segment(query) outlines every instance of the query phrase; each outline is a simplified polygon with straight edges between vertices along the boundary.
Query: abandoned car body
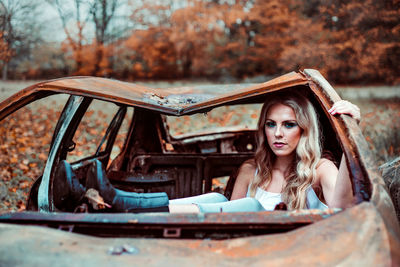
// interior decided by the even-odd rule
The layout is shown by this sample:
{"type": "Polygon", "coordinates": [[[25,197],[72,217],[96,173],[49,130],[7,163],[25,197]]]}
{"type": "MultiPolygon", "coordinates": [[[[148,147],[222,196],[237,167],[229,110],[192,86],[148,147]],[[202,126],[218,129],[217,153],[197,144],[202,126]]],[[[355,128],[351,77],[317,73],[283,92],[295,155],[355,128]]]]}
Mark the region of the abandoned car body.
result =
{"type": "Polygon", "coordinates": [[[250,263],[254,265],[299,263],[303,265],[315,264],[334,265],[338,264],[389,265],[400,264],[400,231],[394,207],[384,182],[376,167],[365,140],[355,120],[345,115],[337,117],[328,116],[327,111],[340,97],[317,70],[305,70],[287,74],[261,84],[198,86],[157,90],[143,86],[95,77],[75,77],[39,83],[21,91],[0,104],[0,120],[33,100],[59,93],[70,95],[56,126],[43,174],[32,186],[27,205],[27,211],[0,214],[0,261],[9,264],[19,262],[52,263],[58,261],[60,256],[89,265],[105,265],[111,262],[159,265],[215,264],[241,265],[250,263]],[[145,192],[166,192],[171,199],[201,194],[212,191],[213,179],[224,176],[230,176],[223,194],[230,198],[237,168],[255,153],[255,130],[238,126],[227,128],[225,132],[204,130],[195,134],[171,135],[167,125],[167,118],[206,113],[221,106],[262,103],[271,92],[290,89],[306,94],[318,111],[324,140],[324,148],[332,153],[336,160],[344,153],[350,170],[356,205],[347,209],[310,210],[196,214],[144,213],[73,213],[65,207],[56,206],[53,199],[53,182],[58,166],[76,146],[74,138],[82,118],[94,99],[115,103],[118,108],[94,154],[70,162],[77,177],[83,182],[89,166],[97,159],[107,166],[107,174],[115,187],[128,191],[145,192]],[[122,148],[115,157],[111,156],[116,137],[128,110],[133,108],[131,122],[122,148]],[[23,247],[26,260],[17,255],[23,247]],[[64,230],[60,231],[31,225],[37,225],[64,230]],[[37,248],[38,241],[43,247],[37,248]],[[130,257],[117,257],[123,254],[130,257]]]}

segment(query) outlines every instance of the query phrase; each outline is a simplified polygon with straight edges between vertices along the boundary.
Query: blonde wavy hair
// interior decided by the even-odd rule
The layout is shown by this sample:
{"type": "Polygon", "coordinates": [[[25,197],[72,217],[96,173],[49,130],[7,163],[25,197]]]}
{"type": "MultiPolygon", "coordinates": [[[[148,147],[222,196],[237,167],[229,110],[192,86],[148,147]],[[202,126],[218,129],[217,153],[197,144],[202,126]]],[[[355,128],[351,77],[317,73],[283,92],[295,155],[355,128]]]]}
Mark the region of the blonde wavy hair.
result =
{"type": "Polygon", "coordinates": [[[286,181],[286,185],[282,191],[282,199],[288,207],[288,209],[302,209],[306,208],[306,197],[309,186],[314,184],[316,180],[316,167],[321,158],[321,149],[319,125],[317,114],[313,106],[309,100],[303,96],[293,91],[285,93],[273,93],[263,105],[258,123],[257,138],[257,148],[254,159],[257,170],[258,170],[250,186],[250,196],[254,197],[257,187],[262,186],[267,187],[270,183],[272,179],[272,167],[276,157],[269,146],[267,140],[265,133],[265,122],[268,111],[274,105],[279,103],[290,107],[294,110],[297,123],[302,130],[302,133],[297,147],[295,156],[287,177],[285,177],[286,181]]]}

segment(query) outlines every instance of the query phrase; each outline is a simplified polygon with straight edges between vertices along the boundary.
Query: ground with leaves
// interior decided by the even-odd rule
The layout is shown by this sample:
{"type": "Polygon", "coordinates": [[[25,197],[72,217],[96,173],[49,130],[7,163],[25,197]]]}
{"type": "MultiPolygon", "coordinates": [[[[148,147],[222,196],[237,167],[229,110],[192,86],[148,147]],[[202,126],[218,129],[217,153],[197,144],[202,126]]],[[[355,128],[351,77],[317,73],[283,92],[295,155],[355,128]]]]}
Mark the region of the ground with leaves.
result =
{"type": "MultiPolygon", "coordinates": [[[[50,102],[40,103],[20,110],[13,115],[2,121],[0,125],[0,211],[17,210],[25,209],[26,200],[31,186],[35,179],[42,173],[54,129],[62,108],[62,103],[66,98],[62,100],[54,99],[50,102]]],[[[400,100],[395,98],[379,99],[375,97],[361,97],[360,90],[358,95],[353,93],[353,101],[360,106],[363,116],[360,125],[371,149],[375,154],[378,166],[400,154],[400,100]]],[[[100,117],[94,123],[85,125],[88,135],[81,137],[75,153],[79,156],[91,147],[96,138],[101,137],[104,130],[104,120],[108,119],[106,114],[92,112],[91,116],[100,117]]],[[[209,123],[219,126],[233,125],[241,121],[246,121],[257,115],[252,111],[246,112],[231,109],[222,111],[220,118],[213,116],[206,117],[209,123]]],[[[198,122],[194,123],[183,118],[172,123],[170,131],[179,134],[186,129],[197,127],[201,130],[201,126],[198,122]]],[[[17,90],[23,88],[24,83],[0,83],[1,101],[17,90]]],[[[345,96],[349,90],[342,92],[345,96]]],[[[395,92],[400,88],[394,88],[395,92]]],[[[216,183],[221,182],[216,179],[216,183]]]]}

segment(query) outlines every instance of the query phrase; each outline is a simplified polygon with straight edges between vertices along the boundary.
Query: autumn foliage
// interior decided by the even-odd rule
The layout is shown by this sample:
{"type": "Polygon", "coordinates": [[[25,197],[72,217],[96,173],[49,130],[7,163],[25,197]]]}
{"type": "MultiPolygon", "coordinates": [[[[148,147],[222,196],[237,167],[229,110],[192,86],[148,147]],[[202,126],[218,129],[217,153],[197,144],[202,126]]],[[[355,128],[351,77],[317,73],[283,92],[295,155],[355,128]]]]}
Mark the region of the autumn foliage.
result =
{"type": "MultiPolygon", "coordinates": [[[[129,29],[117,29],[113,23],[118,14],[115,10],[123,2],[116,0],[107,0],[98,5],[96,1],[88,1],[90,11],[85,20],[83,10],[77,10],[76,20],[68,21],[65,15],[61,16],[67,37],[61,45],[63,60],[62,65],[53,68],[53,76],[70,75],[91,75],[133,80],[144,79],[170,79],[200,77],[216,78],[227,77],[233,80],[260,75],[270,76],[304,68],[314,68],[320,70],[327,79],[335,83],[380,83],[399,84],[400,66],[400,2],[396,0],[387,1],[291,0],[215,0],[211,1],[201,0],[173,1],[169,0],[147,1],[127,1],[123,7],[127,16],[124,23],[132,25],[129,29]],[[95,25],[95,38],[89,37],[87,33],[90,25],[95,25]]],[[[52,73],[43,70],[45,62],[39,61],[31,66],[31,70],[12,73],[17,79],[20,74],[27,78],[46,78],[52,73]]]]}
{"type": "Polygon", "coordinates": [[[55,126],[54,121],[58,121],[59,112],[49,112],[49,108],[42,106],[35,110],[26,108],[17,112],[2,122],[2,127],[0,127],[0,158],[1,182],[3,185],[0,192],[1,203],[0,210],[9,209],[25,209],[25,205],[29,190],[34,180],[41,175],[47,156],[53,131],[55,126]]]}
{"type": "MultiPolygon", "coordinates": [[[[128,38],[117,42],[121,54],[117,55],[114,64],[125,63],[124,71],[113,71],[110,62],[112,55],[102,63],[103,73],[95,73],[99,75],[110,75],[128,79],[159,78],[215,77],[228,76],[236,78],[243,78],[256,75],[273,75],[303,68],[316,68],[326,75],[329,80],[340,83],[358,82],[356,83],[379,82],[398,83],[400,70],[396,62],[400,62],[400,9],[398,3],[387,1],[310,1],[295,0],[221,1],[209,1],[189,0],[184,7],[177,9],[172,8],[170,1],[158,1],[155,5],[148,4],[133,10],[131,19],[142,24],[144,29],[134,30],[128,38]],[[156,17],[155,21],[149,19],[149,13],[156,17]],[[117,58],[122,54],[125,58],[117,58]]],[[[80,74],[91,74],[90,67],[95,49],[91,49],[92,53],[83,52],[86,57],[81,68],[76,71],[80,74]]],[[[115,44],[101,48],[106,51],[114,49],[115,44]]]]}

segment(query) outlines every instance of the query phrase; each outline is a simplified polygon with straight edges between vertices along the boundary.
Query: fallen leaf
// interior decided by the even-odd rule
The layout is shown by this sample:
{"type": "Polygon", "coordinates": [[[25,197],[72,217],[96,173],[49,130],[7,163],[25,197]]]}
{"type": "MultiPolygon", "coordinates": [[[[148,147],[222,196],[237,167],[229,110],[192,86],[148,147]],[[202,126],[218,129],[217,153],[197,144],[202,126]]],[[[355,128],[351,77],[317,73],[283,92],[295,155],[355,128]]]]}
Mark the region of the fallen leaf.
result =
{"type": "Polygon", "coordinates": [[[90,188],[86,191],[85,196],[89,202],[95,210],[104,209],[107,207],[107,208],[111,208],[111,205],[108,204],[104,202],[103,198],[100,195],[98,191],[92,188],[90,188]]]}
{"type": "Polygon", "coordinates": [[[47,160],[47,155],[43,153],[40,153],[38,157],[39,159],[44,161],[47,160]]]}

